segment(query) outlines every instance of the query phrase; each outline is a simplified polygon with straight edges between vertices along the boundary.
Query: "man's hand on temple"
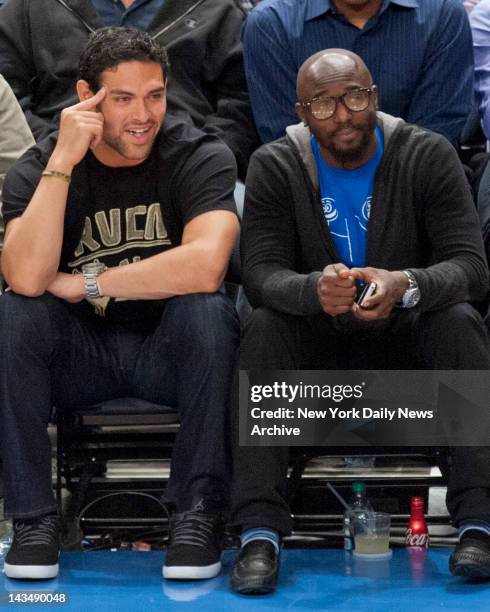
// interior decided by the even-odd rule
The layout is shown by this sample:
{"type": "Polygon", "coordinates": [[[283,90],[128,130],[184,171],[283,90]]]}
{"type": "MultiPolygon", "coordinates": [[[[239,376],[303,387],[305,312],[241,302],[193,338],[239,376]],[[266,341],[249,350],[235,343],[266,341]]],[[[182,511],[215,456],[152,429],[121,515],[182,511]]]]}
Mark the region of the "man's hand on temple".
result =
{"type": "Polygon", "coordinates": [[[70,274],[59,272],[47,288],[47,291],[57,297],[65,300],[71,303],[76,303],[85,298],[85,292],[84,279],[82,274],[70,274]]]}
{"type": "Polygon", "coordinates": [[[97,105],[103,100],[106,94],[106,90],[103,86],[94,96],[65,109],[61,113],[59,133],[57,143],[47,167],[71,174],[71,170],[82,160],[89,148],[93,149],[99,144],[102,138],[104,121],[103,115],[96,110],[97,105]]]}
{"type": "Polygon", "coordinates": [[[370,297],[363,301],[362,307],[354,303],[351,308],[352,312],[356,318],[367,321],[388,318],[390,315],[394,306],[400,301],[408,286],[408,280],[405,274],[400,271],[390,271],[369,267],[364,268],[353,268],[349,271],[355,280],[361,280],[366,283],[375,282],[377,285],[376,292],[370,297]]]}
{"type": "Polygon", "coordinates": [[[356,293],[355,282],[350,270],[343,263],[336,263],[325,267],[317,285],[317,294],[321,305],[325,313],[334,316],[351,311],[353,306],[356,293]]]}

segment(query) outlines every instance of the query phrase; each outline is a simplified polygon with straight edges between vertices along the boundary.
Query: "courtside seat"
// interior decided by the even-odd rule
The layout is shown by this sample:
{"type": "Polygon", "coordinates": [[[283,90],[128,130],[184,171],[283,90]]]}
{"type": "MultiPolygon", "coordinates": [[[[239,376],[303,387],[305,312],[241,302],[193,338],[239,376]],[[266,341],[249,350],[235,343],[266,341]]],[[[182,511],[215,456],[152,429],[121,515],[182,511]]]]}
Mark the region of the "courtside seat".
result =
{"type": "Polygon", "coordinates": [[[72,494],[71,513],[77,515],[83,507],[87,492],[94,476],[104,474],[107,460],[164,460],[170,458],[173,444],[178,427],[178,414],[174,407],[156,404],[139,399],[131,398],[119,398],[84,407],[56,408],[54,420],[57,426],[57,467],[56,490],[58,504],[61,509],[61,495],[63,486],[72,494]]]}

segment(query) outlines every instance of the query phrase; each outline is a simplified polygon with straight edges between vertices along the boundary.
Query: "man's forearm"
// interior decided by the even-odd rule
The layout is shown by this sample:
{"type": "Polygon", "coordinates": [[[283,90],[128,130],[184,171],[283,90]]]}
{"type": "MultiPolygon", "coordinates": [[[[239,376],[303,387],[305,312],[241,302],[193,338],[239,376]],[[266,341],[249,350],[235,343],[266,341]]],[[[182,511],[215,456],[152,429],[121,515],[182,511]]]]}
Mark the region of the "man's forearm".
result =
{"type": "Polygon", "coordinates": [[[110,268],[98,277],[98,283],[102,295],[115,298],[138,299],[163,299],[178,295],[205,292],[214,292],[218,290],[225,276],[227,265],[224,261],[223,255],[215,254],[207,242],[196,241],[192,243],[173,248],[165,252],[131,264],[110,268]]]}
{"type": "Polygon", "coordinates": [[[483,258],[471,258],[449,261],[444,261],[424,269],[410,268],[415,276],[421,292],[421,299],[417,309],[423,311],[432,311],[456,303],[476,301],[483,301],[488,291],[488,270],[483,258]]]}
{"type": "MultiPolygon", "coordinates": [[[[41,295],[57,273],[59,265],[63,236],[64,220],[69,184],[60,177],[42,177],[31,201],[21,217],[12,221],[7,230],[2,258],[2,269],[9,286],[19,293],[30,296],[41,295]]],[[[46,167],[70,176],[72,168],[53,154],[46,167]]]]}
{"type": "Polygon", "coordinates": [[[98,277],[99,288],[103,295],[116,298],[137,299],[162,299],[177,295],[217,291],[223,281],[228,265],[231,253],[238,236],[239,224],[235,213],[228,211],[209,211],[193,219],[185,226],[181,245],[143,260],[122,266],[111,268],[98,277]]]}
{"type": "Polygon", "coordinates": [[[307,316],[322,313],[322,308],[316,290],[318,280],[321,275],[321,271],[314,271],[308,274],[300,274],[292,270],[273,265],[264,265],[244,271],[243,281],[246,294],[251,303],[255,307],[264,306],[297,316],[307,316]]]}
{"type": "Polygon", "coordinates": [[[97,93],[62,111],[60,126],[57,142],[46,167],[52,175],[42,177],[27,207],[21,217],[10,222],[6,233],[3,262],[5,276],[11,288],[18,293],[29,296],[37,296],[43,294],[55,278],[58,271],[63,240],[64,221],[70,178],[73,170],[85,156],[89,147],[95,148],[102,138],[103,116],[95,109],[105,96],[106,91],[103,86],[97,93]]]}

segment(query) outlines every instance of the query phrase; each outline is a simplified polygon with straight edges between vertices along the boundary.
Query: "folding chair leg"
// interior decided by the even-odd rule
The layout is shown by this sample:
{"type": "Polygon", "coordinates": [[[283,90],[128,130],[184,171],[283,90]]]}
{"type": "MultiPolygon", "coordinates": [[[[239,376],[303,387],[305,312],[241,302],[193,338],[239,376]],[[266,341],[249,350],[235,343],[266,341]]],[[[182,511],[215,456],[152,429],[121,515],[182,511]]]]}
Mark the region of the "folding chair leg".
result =
{"type": "Polygon", "coordinates": [[[290,505],[291,505],[300,488],[302,475],[303,475],[305,468],[311,457],[305,454],[301,454],[294,462],[290,476],[288,480],[287,493],[288,501],[290,505]]]}

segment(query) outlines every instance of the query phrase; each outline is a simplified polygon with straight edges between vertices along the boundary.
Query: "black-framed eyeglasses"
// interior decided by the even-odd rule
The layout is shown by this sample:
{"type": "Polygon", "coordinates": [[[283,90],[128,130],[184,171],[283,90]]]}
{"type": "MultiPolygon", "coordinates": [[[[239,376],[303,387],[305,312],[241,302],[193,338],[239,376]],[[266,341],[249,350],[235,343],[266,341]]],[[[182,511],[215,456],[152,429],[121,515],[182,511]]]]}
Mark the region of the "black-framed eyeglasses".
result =
{"type": "Polygon", "coordinates": [[[324,97],[319,97],[304,101],[300,103],[303,108],[309,109],[312,115],[317,119],[322,120],[330,118],[335,114],[339,100],[349,111],[356,112],[365,111],[369,104],[371,95],[378,89],[374,83],[371,87],[354,89],[347,92],[340,96],[324,97]]]}

